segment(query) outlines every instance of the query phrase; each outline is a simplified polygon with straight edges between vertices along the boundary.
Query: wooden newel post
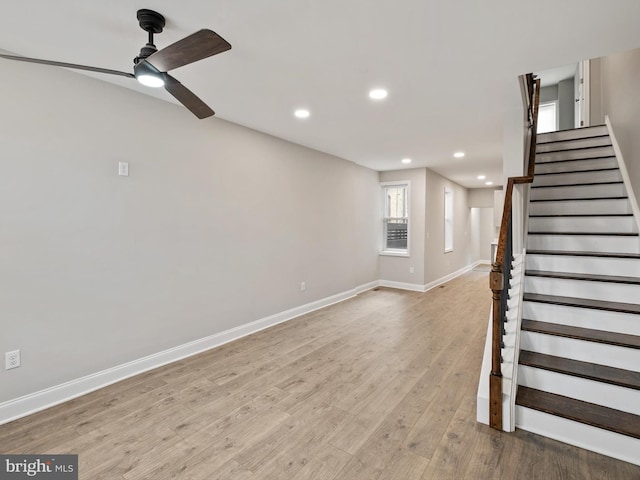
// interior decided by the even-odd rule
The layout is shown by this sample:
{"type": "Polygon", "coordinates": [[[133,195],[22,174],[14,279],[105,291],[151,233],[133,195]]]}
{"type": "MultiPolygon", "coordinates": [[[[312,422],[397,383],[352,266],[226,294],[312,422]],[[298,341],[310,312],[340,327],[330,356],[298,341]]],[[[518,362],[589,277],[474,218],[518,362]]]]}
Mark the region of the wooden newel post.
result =
{"type": "Polygon", "coordinates": [[[492,291],[493,304],[492,315],[492,359],[490,379],[489,406],[489,423],[492,428],[502,430],[502,384],[501,361],[501,342],[502,336],[501,313],[501,293],[504,287],[502,268],[498,263],[494,263],[490,275],[490,287],[492,291]]]}

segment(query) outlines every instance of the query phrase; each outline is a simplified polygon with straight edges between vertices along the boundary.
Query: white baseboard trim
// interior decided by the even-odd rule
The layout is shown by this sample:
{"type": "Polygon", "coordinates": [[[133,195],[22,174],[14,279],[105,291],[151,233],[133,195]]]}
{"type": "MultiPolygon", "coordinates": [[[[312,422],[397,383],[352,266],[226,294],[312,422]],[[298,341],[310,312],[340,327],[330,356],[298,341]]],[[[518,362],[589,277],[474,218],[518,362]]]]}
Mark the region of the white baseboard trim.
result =
{"type": "Polygon", "coordinates": [[[471,270],[480,264],[481,262],[477,261],[445,276],[424,285],[423,291],[426,292],[459,276],[471,270]]]}
{"type": "Polygon", "coordinates": [[[348,299],[378,286],[380,282],[374,281],[344,292],[297,307],[224,331],[129,362],[5,402],[0,403],[0,425],[54,406],[131,377],[162,366],[203,352],[314,311],[348,299]]]}
{"type": "Polygon", "coordinates": [[[392,281],[388,280],[379,280],[379,286],[420,292],[424,293],[461,275],[475,268],[480,265],[489,263],[489,260],[479,260],[475,262],[438,279],[423,285],[392,281]]]}
{"type": "Polygon", "coordinates": [[[380,286],[385,287],[398,289],[412,291],[420,292],[424,292],[424,286],[419,284],[415,284],[400,282],[384,280],[380,280],[379,283],[380,286]]]}

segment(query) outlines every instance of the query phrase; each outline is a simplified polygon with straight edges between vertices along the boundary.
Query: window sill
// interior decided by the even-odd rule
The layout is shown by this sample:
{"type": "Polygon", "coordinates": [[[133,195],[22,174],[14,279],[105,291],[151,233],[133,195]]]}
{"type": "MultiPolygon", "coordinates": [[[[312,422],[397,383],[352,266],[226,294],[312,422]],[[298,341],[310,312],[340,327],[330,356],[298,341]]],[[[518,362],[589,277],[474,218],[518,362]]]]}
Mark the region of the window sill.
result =
{"type": "Polygon", "coordinates": [[[380,251],[379,254],[381,256],[386,256],[405,257],[410,257],[409,253],[408,252],[398,251],[397,252],[393,251],[380,251]]]}
{"type": "Polygon", "coordinates": [[[450,253],[453,252],[453,249],[445,249],[444,251],[445,255],[446,253],[450,253]]]}

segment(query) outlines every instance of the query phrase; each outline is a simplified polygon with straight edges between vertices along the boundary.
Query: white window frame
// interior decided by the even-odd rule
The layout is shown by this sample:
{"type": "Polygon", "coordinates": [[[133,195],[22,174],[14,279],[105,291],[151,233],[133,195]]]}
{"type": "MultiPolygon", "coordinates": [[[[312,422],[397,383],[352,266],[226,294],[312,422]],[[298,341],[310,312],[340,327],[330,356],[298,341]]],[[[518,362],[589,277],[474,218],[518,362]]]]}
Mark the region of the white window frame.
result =
{"type": "Polygon", "coordinates": [[[452,189],[445,187],[444,192],[444,252],[449,253],[453,251],[454,235],[454,193],[452,189]]]}
{"type": "Polygon", "coordinates": [[[380,255],[392,256],[409,257],[410,255],[410,229],[411,195],[410,180],[405,180],[401,181],[380,182],[382,201],[382,216],[381,235],[382,235],[380,255]],[[400,218],[406,218],[407,226],[407,249],[402,249],[386,248],[386,229],[387,221],[390,217],[386,217],[387,207],[386,189],[389,187],[405,187],[406,189],[407,200],[406,204],[406,217],[397,217],[400,218]]]}
{"type": "Polygon", "coordinates": [[[541,103],[540,104],[538,109],[539,113],[542,108],[553,106],[555,116],[554,125],[554,130],[550,130],[543,132],[539,131],[536,133],[545,133],[558,131],[559,127],[559,101],[557,100],[541,103]]]}

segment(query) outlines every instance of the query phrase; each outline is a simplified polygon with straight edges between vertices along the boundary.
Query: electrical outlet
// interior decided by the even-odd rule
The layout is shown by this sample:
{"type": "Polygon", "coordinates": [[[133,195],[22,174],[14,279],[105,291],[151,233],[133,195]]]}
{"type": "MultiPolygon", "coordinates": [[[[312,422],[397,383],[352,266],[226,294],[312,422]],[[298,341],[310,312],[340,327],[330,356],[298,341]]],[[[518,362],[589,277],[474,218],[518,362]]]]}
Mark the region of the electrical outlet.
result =
{"type": "Polygon", "coordinates": [[[5,352],[5,369],[7,370],[16,368],[20,367],[21,363],[20,358],[20,350],[16,350],[9,352],[5,352]]]}
{"type": "Polygon", "coordinates": [[[409,273],[411,274],[415,274],[415,269],[414,267],[410,267],[409,269],[409,273]]]}
{"type": "Polygon", "coordinates": [[[128,162],[118,162],[118,175],[121,176],[129,176],[129,166],[128,162]]]}
{"type": "Polygon", "coordinates": [[[307,290],[306,289],[306,282],[301,282],[300,286],[300,290],[303,291],[307,290]]]}

